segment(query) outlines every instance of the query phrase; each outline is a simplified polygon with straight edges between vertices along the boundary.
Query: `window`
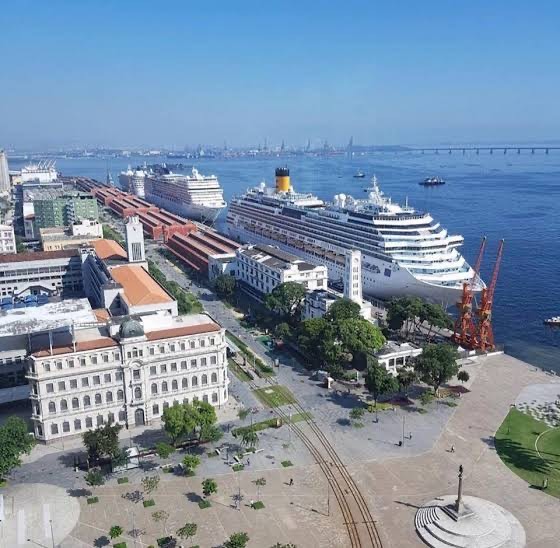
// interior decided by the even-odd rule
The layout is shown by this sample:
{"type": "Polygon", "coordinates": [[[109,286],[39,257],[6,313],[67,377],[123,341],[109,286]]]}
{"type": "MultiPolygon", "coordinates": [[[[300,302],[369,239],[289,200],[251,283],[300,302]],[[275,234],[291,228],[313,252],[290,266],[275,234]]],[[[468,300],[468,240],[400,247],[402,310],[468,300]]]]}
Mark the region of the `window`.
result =
{"type": "Polygon", "coordinates": [[[214,339],[213,337],[209,339],[209,343],[211,346],[215,345],[215,337],[214,339]]]}
{"type": "Polygon", "coordinates": [[[62,381],[58,382],[58,390],[61,391],[65,391],[66,389],[66,385],[65,381],[62,381]]]}
{"type": "Polygon", "coordinates": [[[102,415],[98,415],[96,420],[97,422],[97,426],[102,426],[104,424],[104,420],[102,415]]]}
{"type": "Polygon", "coordinates": [[[109,359],[109,358],[108,354],[103,354],[102,357],[102,359],[104,363],[108,363],[109,359]]]}
{"type": "Polygon", "coordinates": [[[92,355],[90,359],[91,359],[91,363],[95,365],[98,363],[98,360],[96,355],[92,355]]]}
{"type": "Polygon", "coordinates": [[[86,428],[90,428],[93,427],[93,422],[91,417],[86,417],[85,422],[86,428]]]}
{"type": "Polygon", "coordinates": [[[160,372],[162,373],[166,373],[167,371],[167,365],[165,364],[161,364],[160,367],[160,372]]]}
{"type": "Polygon", "coordinates": [[[159,406],[158,404],[154,404],[152,410],[153,415],[159,415],[159,406]]]}
{"type": "Polygon", "coordinates": [[[100,385],[101,381],[100,382],[100,377],[99,375],[95,375],[94,377],[93,375],[93,385],[100,385]]]}
{"type": "Polygon", "coordinates": [[[197,361],[196,359],[192,359],[190,364],[192,368],[193,367],[196,368],[197,366],[197,361]]]}
{"type": "Polygon", "coordinates": [[[208,395],[204,395],[203,398],[203,402],[208,403],[208,395]]]}
{"type": "Polygon", "coordinates": [[[186,348],[185,342],[181,342],[180,344],[180,348],[183,352],[186,348]]]}
{"type": "Polygon", "coordinates": [[[168,383],[164,381],[162,384],[162,392],[166,393],[167,391],[168,393],[168,383]]]}
{"type": "Polygon", "coordinates": [[[115,380],[118,381],[122,381],[123,379],[123,375],[122,371],[117,371],[115,374],[115,380]]]}
{"type": "Polygon", "coordinates": [[[112,382],[112,378],[110,373],[106,374],[104,374],[104,383],[110,383],[112,382]]]}
{"type": "Polygon", "coordinates": [[[56,406],[54,402],[49,402],[48,406],[49,414],[53,414],[56,413],[56,406]]]}
{"type": "Polygon", "coordinates": [[[203,367],[207,365],[207,359],[208,358],[205,357],[201,358],[201,366],[203,366],[203,367]]]}
{"type": "Polygon", "coordinates": [[[175,349],[175,344],[170,344],[169,346],[170,352],[174,352],[176,348],[175,349]]]}
{"type": "Polygon", "coordinates": [[[135,369],[134,371],[133,369],[133,379],[136,380],[140,380],[140,371],[139,369],[135,369]]]}
{"type": "Polygon", "coordinates": [[[198,378],[197,376],[193,376],[192,379],[191,386],[198,386],[198,378]]]}
{"type": "Polygon", "coordinates": [[[80,364],[81,366],[85,366],[86,364],[86,359],[85,357],[81,357],[80,360],[80,364]]]}
{"type": "Polygon", "coordinates": [[[64,423],[63,421],[63,432],[69,432],[70,430],[70,426],[69,422],[65,421],[64,423]]]}
{"type": "Polygon", "coordinates": [[[164,411],[169,408],[169,404],[168,402],[164,402],[163,405],[163,409],[164,411]]]}
{"type": "Polygon", "coordinates": [[[51,424],[51,434],[54,435],[58,434],[59,430],[58,429],[58,425],[56,424],[51,424]]]}
{"type": "Polygon", "coordinates": [[[211,356],[210,361],[211,365],[216,365],[217,361],[217,360],[216,356],[211,356]]]}
{"type": "Polygon", "coordinates": [[[188,361],[184,360],[182,361],[181,362],[181,370],[186,370],[187,368],[187,362],[188,361]]]}
{"type": "Polygon", "coordinates": [[[89,385],[89,379],[86,377],[85,377],[81,379],[81,383],[82,387],[88,387],[89,385]]]}
{"type": "Polygon", "coordinates": [[[120,359],[120,353],[117,351],[115,351],[114,354],[114,360],[117,361],[120,359]]]}
{"type": "Polygon", "coordinates": [[[172,364],[171,362],[171,371],[177,371],[177,363],[173,362],[172,364]]]}
{"type": "Polygon", "coordinates": [[[183,378],[182,381],[182,389],[184,389],[188,388],[188,380],[187,378],[183,378]]]}
{"type": "Polygon", "coordinates": [[[43,365],[44,370],[45,372],[49,372],[51,371],[51,367],[49,362],[45,362],[43,365]]]}
{"type": "Polygon", "coordinates": [[[75,366],[75,362],[72,358],[68,360],[68,365],[71,369],[72,368],[75,366]]]}
{"type": "Polygon", "coordinates": [[[149,354],[153,356],[155,353],[155,349],[154,347],[150,347],[149,350],[149,354]]]}
{"type": "Polygon", "coordinates": [[[178,390],[178,384],[177,380],[173,380],[172,383],[172,390],[174,391],[178,390]]]}
{"type": "Polygon", "coordinates": [[[141,399],[142,397],[142,392],[140,387],[136,387],[134,390],[134,395],[135,399],[141,399]]]}
{"type": "Polygon", "coordinates": [[[213,403],[217,403],[218,401],[218,395],[217,393],[213,393],[212,396],[212,401],[213,403]]]}
{"type": "Polygon", "coordinates": [[[61,411],[67,411],[68,409],[68,407],[67,400],[63,399],[62,401],[61,399],[60,405],[61,411]]]}
{"type": "Polygon", "coordinates": [[[201,381],[203,386],[208,384],[208,378],[206,374],[203,374],[202,377],[201,381]]]}
{"type": "Polygon", "coordinates": [[[151,366],[150,369],[150,376],[153,376],[157,374],[157,370],[156,366],[151,366]]]}
{"type": "Polygon", "coordinates": [[[113,395],[111,391],[108,391],[106,394],[106,403],[112,403],[113,401],[113,395]]]}
{"type": "Polygon", "coordinates": [[[77,419],[75,420],[74,421],[74,430],[77,431],[81,430],[81,420],[77,419]]]}
{"type": "Polygon", "coordinates": [[[78,409],[79,407],[79,399],[77,398],[72,398],[71,402],[72,404],[72,408],[74,409],[78,409]]]}
{"type": "Polygon", "coordinates": [[[123,390],[119,389],[117,392],[117,401],[123,401],[124,397],[124,394],[123,390]]]}
{"type": "Polygon", "coordinates": [[[184,398],[183,400],[183,404],[188,404],[189,402],[188,398],[184,398]]]}
{"type": "Polygon", "coordinates": [[[70,389],[77,389],[77,381],[76,379],[72,379],[71,381],[70,379],[70,389]]]}
{"type": "Polygon", "coordinates": [[[161,353],[165,353],[165,347],[164,345],[160,345],[159,348],[159,352],[161,353]]]}
{"type": "Polygon", "coordinates": [[[205,347],[206,345],[206,341],[205,339],[201,339],[200,342],[200,347],[205,347]]]}
{"type": "Polygon", "coordinates": [[[218,382],[217,373],[216,374],[215,372],[211,374],[211,381],[212,383],[216,383],[218,382]]]}
{"type": "Polygon", "coordinates": [[[91,400],[90,396],[86,396],[88,395],[84,396],[84,407],[88,407],[91,406],[91,400]]]}
{"type": "Polygon", "coordinates": [[[115,415],[111,412],[109,412],[108,415],[108,420],[109,424],[111,424],[115,422],[115,415]]]}
{"type": "Polygon", "coordinates": [[[154,382],[151,386],[151,393],[152,395],[157,394],[158,390],[157,389],[157,384],[155,383],[154,382]]]}
{"type": "Polygon", "coordinates": [[[194,349],[195,347],[195,341],[193,340],[191,340],[189,344],[191,349],[194,349]]]}
{"type": "Polygon", "coordinates": [[[125,422],[126,420],[126,414],[124,410],[120,410],[118,414],[119,420],[119,422],[125,422]]]}
{"type": "Polygon", "coordinates": [[[53,393],[54,391],[54,385],[52,383],[48,383],[46,386],[46,389],[47,393],[53,393]]]}

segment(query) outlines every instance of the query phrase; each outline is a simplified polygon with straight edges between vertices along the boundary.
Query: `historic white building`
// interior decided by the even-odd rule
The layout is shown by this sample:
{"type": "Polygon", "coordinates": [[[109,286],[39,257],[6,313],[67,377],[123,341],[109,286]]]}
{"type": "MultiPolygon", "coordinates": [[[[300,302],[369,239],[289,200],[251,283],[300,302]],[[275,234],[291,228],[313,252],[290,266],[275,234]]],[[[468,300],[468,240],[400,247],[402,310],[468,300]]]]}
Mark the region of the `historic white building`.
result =
{"type": "Polygon", "coordinates": [[[36,438],[45,442],[52,442],[63,437],[77,435],[111,421],[128,427],[148,424],[160,418],[164,410],[172,404],[202,400],[218,407],[228,400],[228,377],[225,330],[204,314],[174,317],[160,313],[138,319],[127,317],[120,323],[112,320],[104,327],[95,327],[76,332],[69,338],[61,334],[44,339],[28,358],[28,377],[31,391],[32,417],[36,438]]]}
{"type": "Polygon", "coordinates": [[[12,254],[16,253],[16,244],[13,226],[6,224],[0,224],[0,254],[9,253],[7,254],[12,254]]]}

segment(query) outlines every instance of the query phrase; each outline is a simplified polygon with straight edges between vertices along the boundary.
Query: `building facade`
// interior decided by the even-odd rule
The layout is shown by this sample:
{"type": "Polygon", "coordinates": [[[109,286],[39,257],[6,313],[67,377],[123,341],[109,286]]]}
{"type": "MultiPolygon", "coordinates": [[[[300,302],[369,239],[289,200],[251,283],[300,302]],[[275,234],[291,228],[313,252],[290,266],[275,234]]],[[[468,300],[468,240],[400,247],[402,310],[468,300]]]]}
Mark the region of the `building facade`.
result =
{"type": "Polygon", "coordinates": [[[409,366],[411,360],[422,353],[422,349],[409,343],[399,343],[395,341],[388,341],[375,355],[378,361],[379,365],[383,366],[390,373],[394,376],[397,376],[399,369],[409,366]]]}
{"type": "Polygon", "coordinates": [[[11,186],[10,181],[8,162],[7,155],[4,150],[0,150],[0,193],[5,195],[10,193],[11,186]]]}
{"type": "Polygon", "coordinates": [[[0,224],[0,254],[12,254],[16,253],[16,244],[14,231],[13,226],[10,225],[0,224]]]}
{"type": "Polygon", "coordinates": [[[81,222],[73,224],[69,227],[40,228],[39,233],[43,251],[54,251],[68,249],[75,249],[88,244],[103,237],[102,230],[102,224],[96,220],[83,219],[81,222]]]}
{"type": "Polygon", "coordinates": [[[99,214],[97,200],[88,193],[73,191],[64,191],[61,193],[54,191],[33,192],[33,206],[35,218],[35,224],[38,229],[50,227],[67,226],[74,224],[85,219],[96,220],[99,218],[99,214]]]}
{"type": "Polygon", "coordinates": [[[127,428],[151,423],[160,419],[164,410],[171,405],[199,400],[220,406],[228,400],[228,375],[225,330],[205,315],[159,319],[156,326],[144,326],[142,321],[127,318],[115,329],[109,328],[108,332],[78,333],[72,342],[43,348],[33,353],[28,359],[28,377],[30,384],[33,423],[36,439],[49,443],[64,437],[76,435],[110,422],[121,424],[127,428]]]}

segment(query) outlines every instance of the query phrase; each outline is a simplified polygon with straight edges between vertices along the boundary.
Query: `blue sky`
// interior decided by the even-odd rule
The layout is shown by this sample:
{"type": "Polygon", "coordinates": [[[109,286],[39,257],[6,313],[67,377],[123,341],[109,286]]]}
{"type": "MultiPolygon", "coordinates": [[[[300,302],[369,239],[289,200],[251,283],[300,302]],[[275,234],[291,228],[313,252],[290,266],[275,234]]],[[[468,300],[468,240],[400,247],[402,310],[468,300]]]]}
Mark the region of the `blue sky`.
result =
{"type": "Polygon", "coordinates": [[[351,134],[358,143],[516,142],[558,139],[560,120],[560,4],[553,2],[458,0],[340,2],[306,1],[261,2],[229,1],[41,1],[11,0],[0,9],[0,46],[3,77],[0,84],[0,146],[115,145],[181,146],[208,143],[238,145],[257,144],[267,137],[269,142],[305,143],[307,138],[345,144],[351,134]]]}

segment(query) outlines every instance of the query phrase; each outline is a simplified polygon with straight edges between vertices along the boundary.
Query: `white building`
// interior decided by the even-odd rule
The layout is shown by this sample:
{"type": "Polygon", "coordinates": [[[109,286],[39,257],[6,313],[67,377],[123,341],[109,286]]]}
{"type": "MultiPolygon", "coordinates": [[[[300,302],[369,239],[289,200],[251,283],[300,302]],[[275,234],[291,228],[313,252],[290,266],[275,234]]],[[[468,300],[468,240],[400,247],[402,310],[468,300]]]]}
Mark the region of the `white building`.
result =
{"type": "Polygon", "coordinates": [[[103,228],[101,223],[98,220],[84,219],[78,223],[73,223],[70,227],[70,229],[72,236],[89,236],[97,238],[103,238],[103,228]]]}
{"type": "Polygon", "coordinates": [[[302,284],[309,291],[327,288],[327,267],[314,265],[303,260],[296,256],[269,245],[249,245],[236,250],[236,266],[234,270],[236,279],[241,282],[241,287],[250,291],[257,295],[268,294],[277,286],[286,282],[296,282],[302,284]]]}
{"type": "Polygon", "coordinates": [[[10,182],[10,178],[8,164],[7,155],[4,150],[0,150],[0,195],[6,195],[10,193],[11,186],[10,182]]]}
{"type": "Polygon", "coordinates": [[[194,315],[174,318],[158,316],[152,318],[148,315],[140,320],[128,318],[121,322],[75,332],[73,338],[57,337],[35,349],[28,361],[28,378],[30,383],[34,428],[37,439],[47,442],[79,434],[108,422],[115,422],[128,427],[149,424],[160,418],[164,410],[173,404],[201,400],[219,406],[228,401],[228,381],[225,330],[205,315],[194,315]]]}
{"type": "Polygon", "coordinates": [[[386,370],[394,376],[398,374],[398,369],[408,366],[412,358],[416,357],[422,353],[422,349],[406,342],[402,343],[399,343],[395,341],[388,341],[375,355],[380,365],[386,368],[386,370]]]}
{"type": "MultiPolygon", "coordinates": [[[[68,249],[77,249],[84,245],[90,245],[94,240],[102,239],[103,235],[102,230],[102,225],[99,221],[84,219],[82,222],[73,224],[68,227],[61,226],[59,227],[39,228],[39,234],[43,251],[52,251],[68,249]]],[[[30,226],[33,227],[33,222],[30,226]]]]}
{"type": "Polygon", "coordinates": [[[42,161],[37,164],[31,164],[22,168],[21,173],[21,183],[34,182],[42,184],[47,184],[52,183],[57,180],[58,176],[55,166],[55,160],[51,160],[49,161],[42,161]]]}
{"type": "Polygon", "coordinates": [[[138,216],[131,216],[127,218],[125,226],[126,232],[127,255],[130,263],[145,263],[145,249],[144,242],[143,225],[141,224],[138,216]]]}
{"type": "Polygon", "coordinates": [[[4,254],[7,253],[12,254],[16,253],[16,244],[14,231],[13,226],[4,224],[0,224],[0,254],[4,254]]]}

